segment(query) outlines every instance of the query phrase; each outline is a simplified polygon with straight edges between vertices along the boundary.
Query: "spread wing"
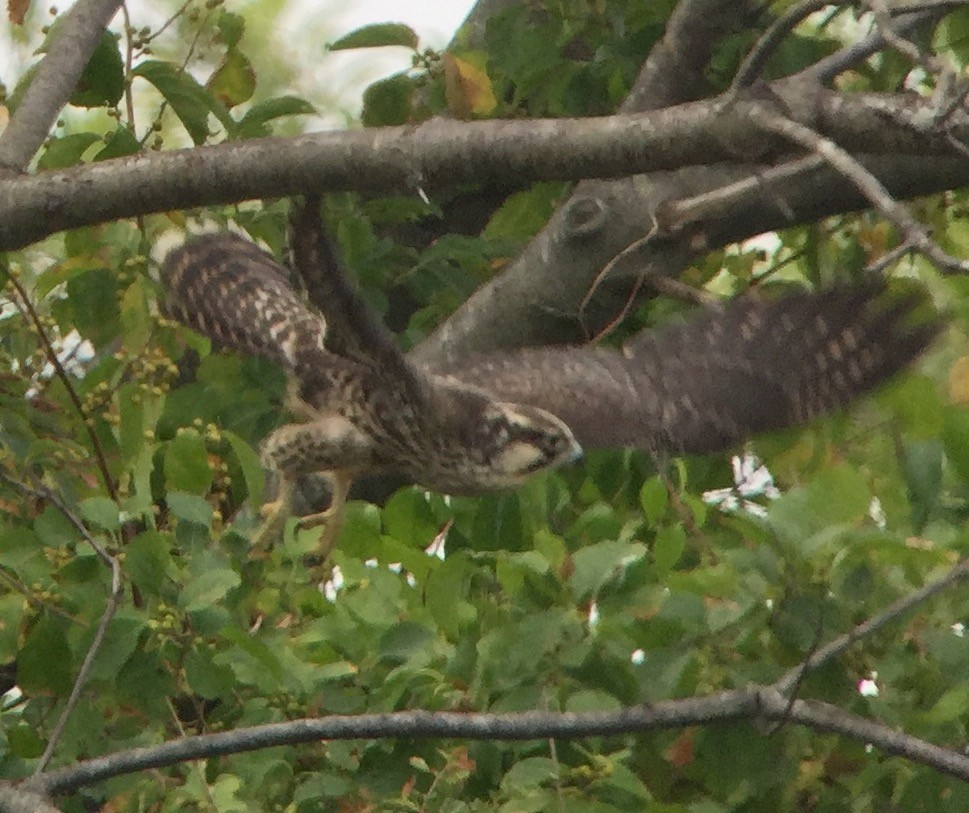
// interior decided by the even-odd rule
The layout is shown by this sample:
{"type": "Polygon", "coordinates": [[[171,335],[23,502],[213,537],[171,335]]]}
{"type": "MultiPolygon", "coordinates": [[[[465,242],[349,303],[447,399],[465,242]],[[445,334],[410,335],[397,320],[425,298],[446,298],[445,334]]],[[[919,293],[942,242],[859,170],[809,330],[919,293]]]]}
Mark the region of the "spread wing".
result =
{"type": "Polygon", "coordinates": [[[299,359],[309,353],[323,351],[326,334],[326,322],[305,305],[293,290],[282,267],[248,239],[229,233],[206,235],[189,241],[168,255],[163,272],[167,293],[164,305],[166,314],[224,345],[272,360],[294,371],[299,359]]]}
{"type": "Polygon", "coordinates": [[[925,295],[914,291],[896,297],[879,281],[859,287],[838,287],[819,293],[800,292],[771,302],[746,297],[667,329],[634,337],[621,351],[592,347],[539,348],[478,356],[431,372],[478,387],[500,400],[539,406],[562,418],[585,448],[639,447],[645,450],[706,453],[725,449],[752,434],[800,423],[841,407],[900,370],[926,347],[940,329],[939,320],[920,315],[927,307],[925,295]]]}
{"type": "Polygon", "coordinates": [[[393,335],[352,283],[335,245],[323,225],[319,211],[320,199],[312,196],[294,212],[292,224],[292,249],[294,264],[306,290],[309,300],[325,318],[329,329],[327,345],[335,353],[369,367],[382,380],[399,389],[411,404],[427,404],[429,397],[426,378],[420,370],[405,358],[393,335]]]}

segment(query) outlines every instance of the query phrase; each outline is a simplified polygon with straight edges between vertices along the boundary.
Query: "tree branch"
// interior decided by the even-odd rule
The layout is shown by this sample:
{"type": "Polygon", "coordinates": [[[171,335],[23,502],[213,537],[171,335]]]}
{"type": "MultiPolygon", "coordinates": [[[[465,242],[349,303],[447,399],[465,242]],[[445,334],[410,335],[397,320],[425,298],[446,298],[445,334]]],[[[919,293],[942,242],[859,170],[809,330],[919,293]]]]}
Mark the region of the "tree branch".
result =
{"type": "Polygon", "coordinates": [[[94,458],[100,472],[106,490],[112,500],[117,500],[117,493],[102,446],[82,403],[73,382],[56,351],[40,317],[29,296],[19,279],[8,271],[4,264],[0,264],[0,269],[6,272],[7,279],[16,293],[14,304],[25,314],[37,335],[46,357],[64,388],[73,407],[84,428],[90,442],[94,458]]]}
{"type": "Polygon", "coordinates": [[[44,794],[38,793],[23,787],[17,787],[4,783],[0,783],[0,813],[60,813],[60,811],[51,804],[44,794]]]}
{"type": "Polygon", "coordinates": [[[45,749],[35,769],[35,776],[41,774],[50,760],[73,710],[77,704],[97,654],[104,640],[107,629],[118,608],[123,593],[120,566],[116,557],[112,555],[97,541],[74,511],[55,493],[44,487],[33,487],[0,473],[0,479],[20,492],[49,502],[57,508],[92,548],[111,573],[111,591],[97,629],[76,677],[70,694],[50,736],[45,749]]]}
{"type": "Polygon", "coordinates": [[[875,633],[923,604],[932,597],[969,576],[969,559],[964,559],[943,576],[918,590],[897,600],[876,615],[859,624],[848,632],[816,650],[802,663],[788,672],[772,686],[782,694],[787,694],[802,678],[804,674],[816,670],[841,654],[855,643],[875,633]]]}
{"type": "Polygon", "coordinates": [[[948,255],[935,243],[914,216],[889,193],[883,184],[857,160],[829,139],[823,137],[811,129],[789,119],[765,111],[754,119],[757,127],[783,135],[801,146],[815,152],[849,180],[882,215],[897,227],[905,242],[928,257],[941,271],[949,273],[969,273],[969,261],[962,261],[948,255]]]}
{"type": "Polygon", "coordinates": [[[255,726],[229,732],[192,736],[155,746],[132,749],[82,762],[75,766],[34,776],[30,785],[52,794],[65,793],[118,775],[169,766],[191,760],[216,757],[273,747],[331,740],[387,738],[432,738],[494,740],[570,739],[638,733],[703,724],[722,724],[738,720],[795,722],[815,730],[834,733],[927,766],[960,779],[969,780],[969,758],[823,702],[798,700],[792,703],[773,687],[752,686],[744,690],[723,691],[704,697],[672,700],[610,712],[575,713],[541,712],[489,714],[415,711],[351,716],[342,715],[255,726]]]}
{"type": "Polygon", "coordinates": [[[79,0],[58,22],[59,31],[51,43],[20,103],[13,113],[7,127],[0,135],[0,178],[19,174],[24,170],[47,136],[58,115],[70,98],[87,63],[108,24],[121,4],[121,0],[79,0]]]}

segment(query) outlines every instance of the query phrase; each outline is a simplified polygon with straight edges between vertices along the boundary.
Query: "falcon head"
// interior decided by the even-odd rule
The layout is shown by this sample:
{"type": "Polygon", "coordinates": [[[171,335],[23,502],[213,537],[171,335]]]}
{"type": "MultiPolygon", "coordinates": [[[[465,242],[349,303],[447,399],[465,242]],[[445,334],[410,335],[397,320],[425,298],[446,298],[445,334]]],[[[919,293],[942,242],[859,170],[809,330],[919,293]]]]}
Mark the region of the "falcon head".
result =
{"type": "Polygon", "coordinates": [[[460,444],[467,447],[464,458],[462,483],[458,483],[459,489],[450,488],[451,492],[497,490],[516,487],[532,474],[577,460],[582,454],[582,450],[568,426],[560,419],[548,411],[528,405],[498,402],[489,400],[484,401],[474,421],[470,422],[460,444]]]}

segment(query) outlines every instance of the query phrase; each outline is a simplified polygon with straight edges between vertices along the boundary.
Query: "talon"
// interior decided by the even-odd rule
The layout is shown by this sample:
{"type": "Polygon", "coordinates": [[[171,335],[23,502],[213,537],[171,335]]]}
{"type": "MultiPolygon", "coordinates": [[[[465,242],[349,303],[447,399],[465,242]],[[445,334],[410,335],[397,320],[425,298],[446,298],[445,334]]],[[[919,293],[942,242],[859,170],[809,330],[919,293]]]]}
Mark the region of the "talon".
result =
{"type": "Polygon", "coordinates": [[[267,521],[271,520],[283,510],[285,506],[283,499],[277,499],[265,503],[261,506],[258,513],[261,518],[267,521]]]}
{"type": "Polygon", "coordinates": [[[327,524],[330,520],[336,517],[339,512],[333,506],[321,512],[301,517],[297,521],[297,528],[301,530],[307,530],[327,524]]]}

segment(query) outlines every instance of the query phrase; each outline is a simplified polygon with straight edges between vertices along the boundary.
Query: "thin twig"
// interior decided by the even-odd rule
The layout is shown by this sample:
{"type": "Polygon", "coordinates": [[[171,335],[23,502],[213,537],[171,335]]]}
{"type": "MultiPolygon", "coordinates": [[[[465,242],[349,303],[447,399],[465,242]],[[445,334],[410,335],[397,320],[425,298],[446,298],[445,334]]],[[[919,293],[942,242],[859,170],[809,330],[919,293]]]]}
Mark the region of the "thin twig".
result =
{"type": "Polygon", "coordinates": [[[849,180],[875,208],[898,229],[905,241],[928,258],[944,273],[969,273],[969,261],[960,260],[945,253],[929,236],[923,227],[911,214],[908,209],[895,200],[880,181],[856,159],[834,142],[805,126],[765,108],[761,115],[752,118],[753,124],[769,132],[780,135],[801,146],[816,153],[849,180]]]}
{"type": "Polygon", "coordinates": [[[67,701],[50,735],[44,752],[38,761],[34,774],[40,774],[50,761],[71,715],[77,704],[94,662],[95,657],[103,642],[107,629],[117,610],[123,593],[120,568],[116,559],[112,559],[112,584],[111,593],[92,642],[88,648],[67,701]]]}
{"type": "MultiPolygon", "coordinates": [[[[121,9],[123,14],[125,35],[125,77],[132,78],[133,60],[132,27],[129,12],[126,4],[122,3],[121,9]]],[[[127,126],[132,135],[136,137],[135,111],[133,97],[133,87],[131,81],[125,81],[124,92],[127,122],[127,126]]]]}
{"type": "Polygon", "coordinates": [[[0,135],[0,176],[23,172],[49,133],[59,114],[70,98],[89,59],[102,37],[105,28],[116,12],[122,0],[79,0],[59,21],[59,31],[34,73],[21,102],[11,116],[6,128],[0,135]]]}
{"type": "Polygon", "coordinates": [[[663,214],[663,226],[670,231],[680,230],[692,223],[701,222],[708,218],[720,216],[735,202],[745,201],[753,191],[762,188],[770,194],[769,200],[780,209],[788,220],[795,221],[794,211],[781,197],[786,184],[818,170],[826,164],[820,156],[812,155],[787,161],[782,164],[734,182],[722,185],[691,197],[686,197],[667,202],[663,214]]]}
{"type": "Polygon", "coordinates": [[[43,486],[31,486],[16,480],[0,472],[0,479],[25,494],[48,501],[64,515],[96,553],[105,565],[109,567],[112,577],[111,592],[91,644],[86,653],[67,701],[48,740],[46,748],[35,769],[35,775],[42,773],[50,760],[71,714],[76,706],[93,665],[95,657],[103,642],[107,628],[118,608],[122,594],[121,573],[119,562],[92,535],[82,521],[57,494],[43,486]]]}
{"type": "MultiPolygon", "coordinates": [[[[218,810],[218,805],[211,792],[211,788],[207,779],[204,765],[199,765],[194,762],[192,768],[212,810],[218,810]]],[[[178,730],[182,738],[186,737],[186,732],[170,697],[166,697],[165,702],[175,726],[178,730]]]]}
{"type": "Polygon", "coordinates": [[[596,276],[579,306],[578,312],[580,324],[589,341],[598,342],[610,334],[625,318],[633,306],[644,283],[648,282],[650,287],[657,292],[673,296],[695,304],[709,305],[711,301],[704,293],[677,280],[644,272],[637,276],[619,312],[596,334],[592,335],[586,323],[585,314],[598,288],[607,277],[612,274],[618,264],[648,246],[658,232],[658,223],[655,217],[649,231],[645,236],[633,242],[613,257],[596,276]]]}
{"type": "Polygon", "coordinates": [[[930,598],[969,576],[969,558],[961,561],[944,576],[926,585],[921,589],[894,602],[878,614],[859,624],[848,632],[820,648],[796,667],[790,670],[772,686],[779,692],[786,695],[802,679],[803,675],[820,667],[831,661],[858,641],[873,634],[888,624],[894,622],[901,616],[919,606],[930,598]]]}
{"type": "MultiPolygon", "coordinates": [[[[820,84],[827,84],[844,71],[849,70],[885,48],[887,44],[885,37],[879,29],[869,36],[818,61],[797,75],[805,80],[812,79],[820,84]]],[[[953,2],[929,2],[913,7],[892,9],[892,14],[897,16],[892,27],[894,32],[899,35],[924,25],[933,23],[947,12],[966,4],[968,0],[957,0],[953,2]]]]}
{"type": "Polygon", "coordinates": [[[7,273],[7,279],[17,293],[19,302],[15,303],[27,314],[41,342],[48,360],[51,364],[57,376],[62,383],[77,414],[80,418],[90,441],[95,461],[98,466],[106,489],[111,499],[117,501],[117,493],[107,463],[104,451],[70,377],[63,365],[26,290],[14,274],[7,273]]]}
{"type": "Polygon", "coordinates": [[[901,259],[903,257],[913,252],[912,246],[904,242],[873,262],[867,265],[865,269],[865,273],[879,273],[901,259]]]}
{"type": "Polygon", "coordinates": [[[829,0],[802,0],[789,8],[771,24],[744,59],[731,84],[728,93],[734,94],[741,89],[750,86],[761,74],[767,61],[787,35],[809,15],[830,5],[829,0]]]}
{"type": "Polygon", "coordinates": [[[38,610],[44,610],[75,624],[82,626],[87,626],[87,622],[80,618],[75,617],[53,603],[44,601],[36,596],[32,590],[4,570],[0,569],[0,581],[4,582],[8,588],[22,595],[28,603],[38,610]]]}

